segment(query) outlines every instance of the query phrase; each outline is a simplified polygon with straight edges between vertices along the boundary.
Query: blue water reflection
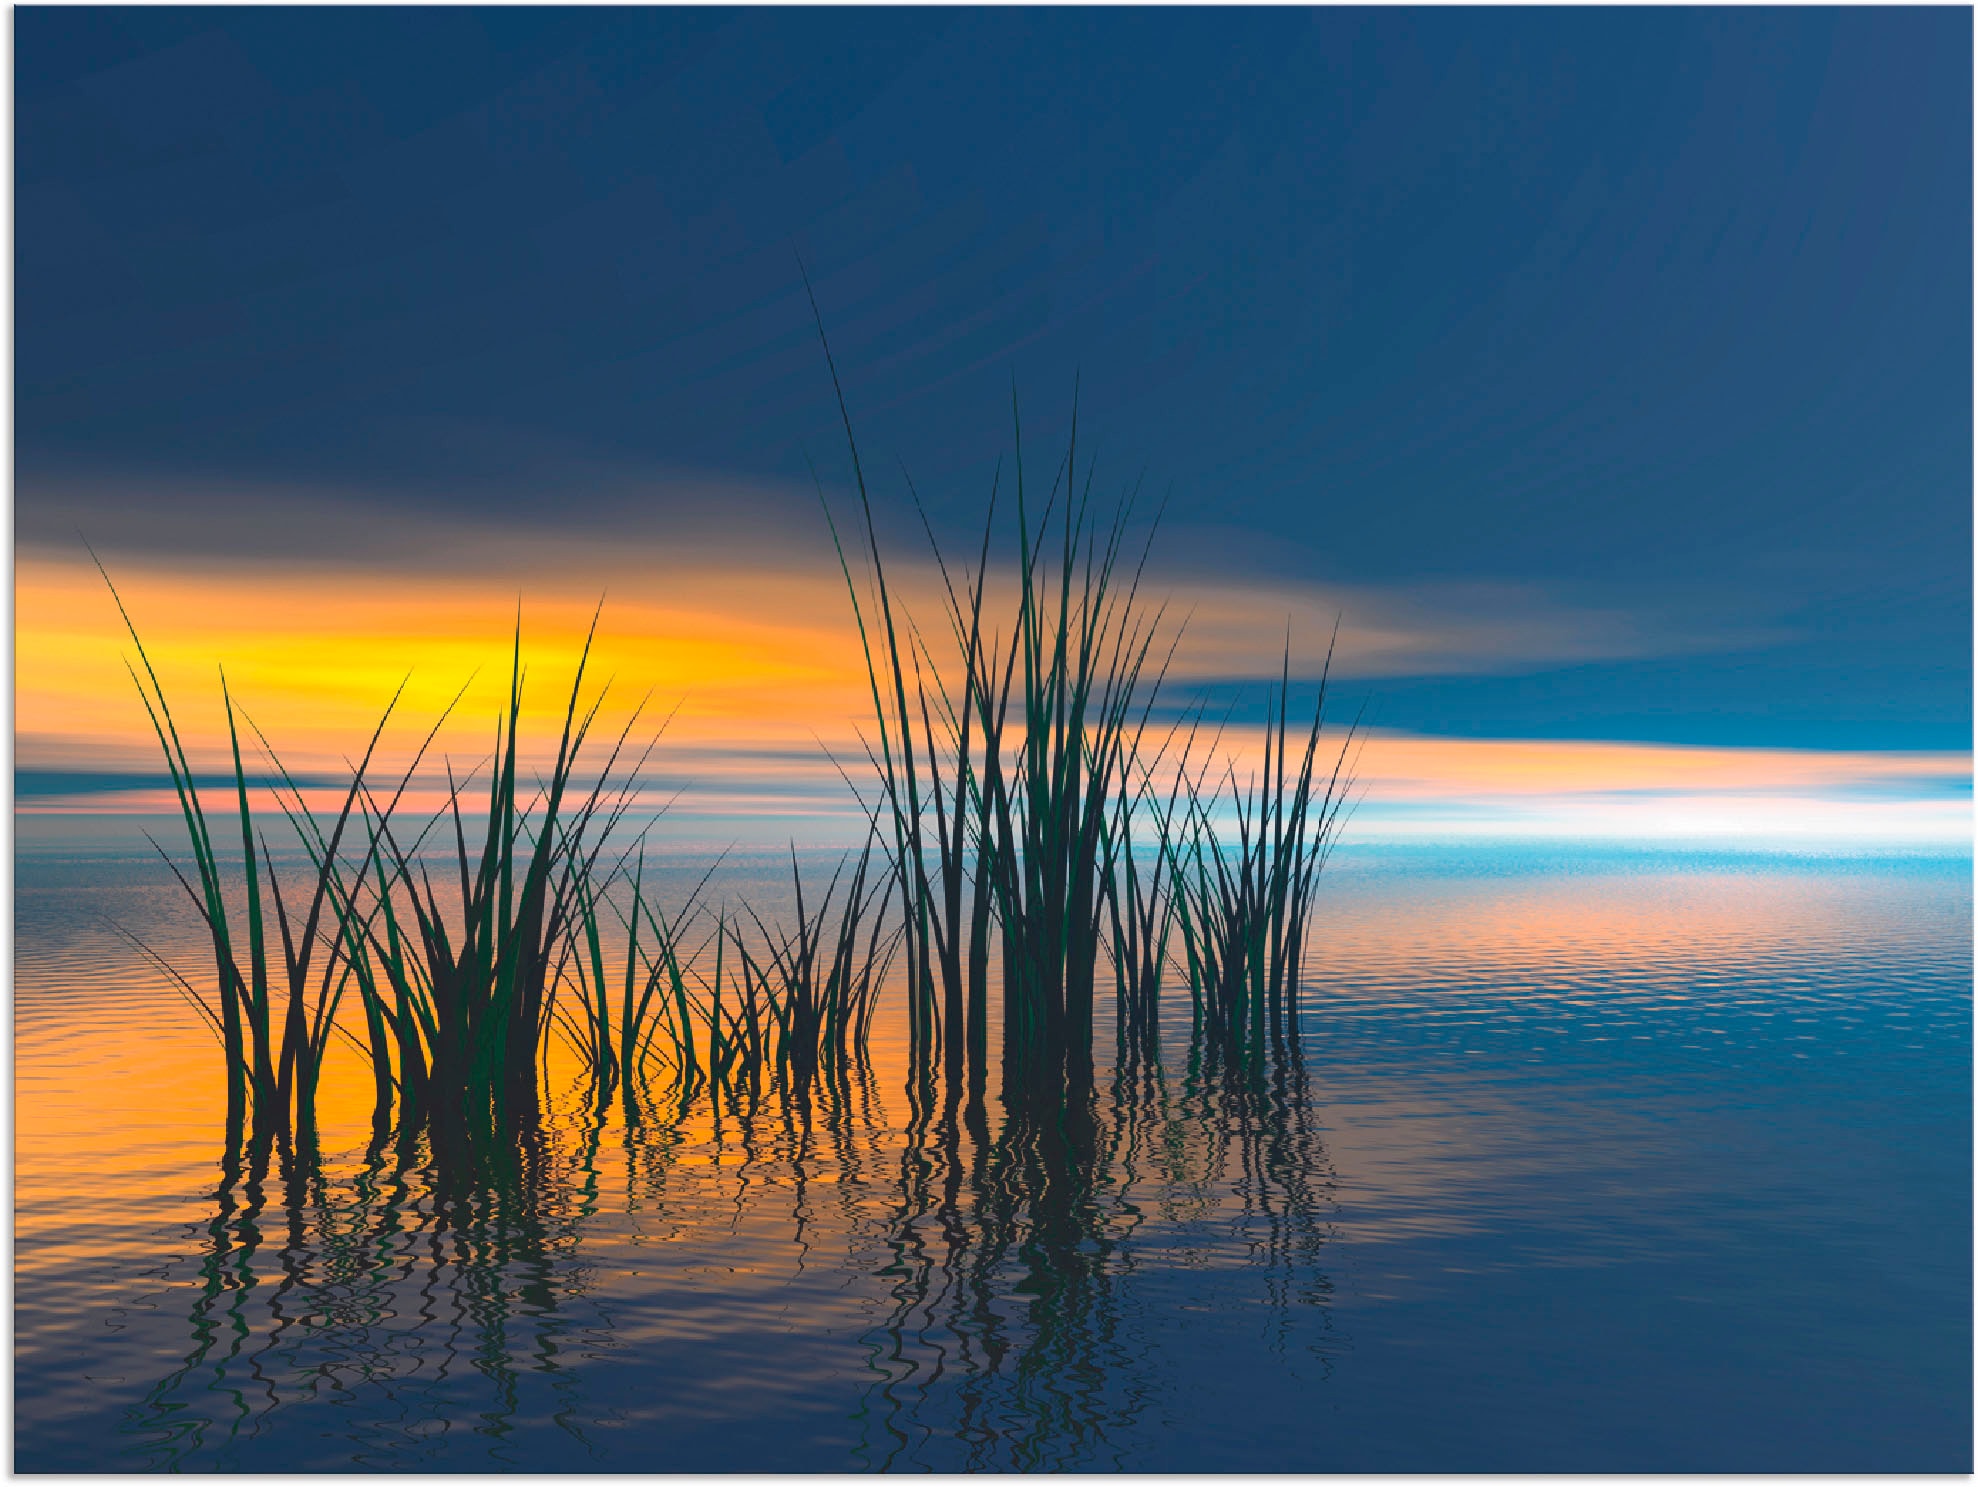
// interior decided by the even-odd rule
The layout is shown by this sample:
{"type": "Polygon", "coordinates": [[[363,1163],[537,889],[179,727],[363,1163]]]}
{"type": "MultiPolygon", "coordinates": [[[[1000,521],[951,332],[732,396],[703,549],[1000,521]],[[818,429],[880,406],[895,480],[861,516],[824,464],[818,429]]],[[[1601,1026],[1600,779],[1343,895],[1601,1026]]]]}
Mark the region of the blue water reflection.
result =
{"type": "Polygon", "coordinates": [[[170,937],[173,908],[135,853],[43,835],[18,858],[16,1465],[21,1469],[816,1470],[1063,1469],[1379,1471],[1968,1470],[1971,1463],[1971,886],[1969,861],[1482,849],[1341,851],[1322,896],[1324,930],[1296,1045],[1251,1062],[1192,1045],[1184,1011],[1164,1028],[1158,1061],[1128,1049],[1085,1101],[1011,1109],[912,1101],[884,1064],[814,1110],[701,1106],[632,1124],[558,1105],[504,1188],[455,1197],[359,1137],[319,1172],[221,1170],[209,1112],[150,1096],[182,1015],[101,922],[105,912],[170,937]],[[139,1039],[89,1037],[92,1017],[150,1030],[139,1039]]]}

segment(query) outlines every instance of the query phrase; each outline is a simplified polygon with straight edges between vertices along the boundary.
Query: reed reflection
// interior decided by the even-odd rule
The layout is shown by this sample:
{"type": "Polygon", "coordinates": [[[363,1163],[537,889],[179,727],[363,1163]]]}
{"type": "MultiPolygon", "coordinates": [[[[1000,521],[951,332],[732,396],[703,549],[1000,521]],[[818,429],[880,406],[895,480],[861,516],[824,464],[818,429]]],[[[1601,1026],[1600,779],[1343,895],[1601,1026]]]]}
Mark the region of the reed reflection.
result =
{"type": "Polygon", "coordinates": [[[859,1463],[871,1469],[1050,1470],[1124,1466],[1126,1438],[1156,1401],[1163,1371],[1134,1292],[1135,1273],[1193,1255],[1224,1264],[1233,1253],[1258,1269],[1281,1343],[1293,1307],[1323,1307],[1331,1287],[1318,1261],[1328,1233],[1331,1182],[1294,1030],[1234,1059],[1224,1037],[1192,1037],[1182,1077],[1170,1078],[1149,1030],[1139,1029],[1106,1089],[1032,1087],[1009,1100],[994,1131],[981,1102],[949,1102],[907,1132],[878,1274],[891,1284],[889,1313],[864,1339],[872,1378],[859,1412],[859,1463]]]}
{"type": "Polygon", "coordinates": [[[184,1358],[128,1413],[123,1460],[145,1469],[230,1469],[249,1464],[243,1454],[275,1411],[321,1400],[362,1409],[323,1464],[409,1467],[427,1455],[426,1438],[465,1428],[486,1438],[485,1454],[498,1461],[523,1405],[523,1379],[533,1376],[562,1407],[551,1412],[569,1447],[595,1455],[582,1425],[581,1376],[564,1365],[576,1331],[609,1330],[608,1318],[572,1316],[568,1303],[585,1289],[578,1233],[597,1200],[598,1128],[594,1125],[556,1140],[541,1126],[507,1167],[508,1179],[461,1188],[435,1163],[412,1164],[398,1141],[375,1141],[352,1168],[332,1176],[322,1162],[291,1161],[272,1171],[264,1157],[228,1155],[211,1199],[211,1218],[194,1233],[197,1255],[184,1358]]]}
{"type": "MultiPolygon", "coordinates": [[[[1323,1308],[1330,1181],[1296,1044],[1231,1061],[1216,1042],[1194,1038],[1172,1071],[1155,1056],[1120,1064],[1095,1090],[1032,1090],[1027,1100],[916,1099],[895,1119],[869,1060],[852,1060],[831,1077],[728,1092],[680,1086],[652,1092],[629,1122],[579,1084],[551,1105],[503,1179],[462,1187],[425,1140],[378,1139],[346,1165],[228,1158],[195,1230],[179,1358],[127,1414],[121,1459],[138,1469],[266,1469],[279,1439],[283,1466],[651,1465],[613,1454],[610,1422],[691,1372],[691,1346],[619,1329],[615,1309],[642,1296],[663,1316],[677,1297],[724,1304],[707,1274],[722,1257],[847,1300],[814,1324],[827,1337],[823,1375],[790,1384],[821,1409],[834,1398],[856,1441],[844,1466],[871,1469],[1043,1469],[1120,1464],[1128,1436],[1160,1397],[1160,1305],[1137,1289],[1141,1276],[1185,1264],[1254,1269],[1253,1293],[1292,1326],[1296,1308],[1323,1308]],[[321,1461],[295,1458],[296,1423],[272,1418],[304,1408],[333,1423],[313,1434],[321,1461]],[[647,1278],[618,1295],[596,1277],[636,1264],[647,1278]],[[626,1223],[652,1248],[625,1249],[626,1223]]],[[[719,1469],[689,1452],[675,1469],[719,1469]]]]}

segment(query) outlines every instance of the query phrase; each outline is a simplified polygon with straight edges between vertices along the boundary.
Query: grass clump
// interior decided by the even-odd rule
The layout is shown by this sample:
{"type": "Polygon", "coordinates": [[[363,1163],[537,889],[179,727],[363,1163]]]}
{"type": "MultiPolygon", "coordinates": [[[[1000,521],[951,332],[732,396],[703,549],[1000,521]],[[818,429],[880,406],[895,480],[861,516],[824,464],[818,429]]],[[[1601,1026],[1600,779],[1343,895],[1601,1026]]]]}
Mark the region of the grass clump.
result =
{"type": "Polygon", "coordinates": [[[1108,892],[1143,771],[1142,741],[1164,669],[1154,653],[1163,615],[1137,603],[1146,551],[1130,571],[1121,565],[1131,499],[1102,522],[1094,513],[1089,470],[1081,488],[1074,435],[1040,514],[1032,517],[1019,453],[1016,478],[1017,590],[1007,638],[983,629],[994,493],[978,562],[956,583],[929,527],[928,538],[944,582],[950,638],[959,657],[959,684],[950,684],[928,639],[900,612],[889,584],[854,440],[853,458],[872,584],[863,599],[834,520],[832,528],[860,634],[877,725],[873,762],[893,840],[917,1067],[979,1092],[986,1067],[988,973],[992,955],[1001,963],[1003,1092],[1036,1087],[1090,1088],[1095,990],[1104,964],[1108,892]]]}
{"type": "Polygon", "coordinates": [[[1159,650],[1165,611],[1139,598],[1152,536],[1130,569],[1122,562],[1131,495],[1103,520],[1093,507],[1091,470],[1078,465],[1077,421],[1040,515],[1032,519],[1017,424],[1015,605],[1006,632],[986,630],[983,617],[1000,468],[975,566],[952,573],[909,479],[946,596],[948,667],[899,603],[889,582],[855,434],[827,341],[824,348],[851,457],[870,579],[862,592],[828,501],[824,504],[862,645],[877,734],[869,749],[891,835],[905,945],[913,1068],[928,1093],[938,1070],[951,1093],[980,1097],[986,1063],[987,992],[992,955],[1001,968],[1003,1099],[1079,1097],[1091,1089],[1096,989],[1110,965],[1122,1049],[1157,1058],[1160,994],[1177,928],[1198,1022],[1240,1041],[1293,1015],[1317,880],[1340,819],[1345,751],[1328,776],[1316,770],[1327,683],[1324,679],[1296,768],[1288,764],[1289,657],[1267,721],[1264,778],[1232,793],[1234,843],[1190,768],[1195,729],[1151,743],[1150,723],[1180,630],[1159,650]]]}
{"type": "Polygon", "coordinates": [[[645,846],[641,840],[628,878],[620,867],[600,888],[587,877],[577,883],[580,942],[572,961],[575,977],[574,1011],[552,1007],[590,1075],[594,1104],[603,1109],[618,1094],[628,1122],[637,1120],[651,1065],[658,1062],[669,1068],[682,1085],[691,1089],[702,1079],[695,1053],[694,1018],[689,984],[693,954],[682,947],[699,913],[698,902],[706,874],[682,910],[670,918],[645,894],[645,846]],[[607,969],[607,913],[615,917],[626,938],[621,974],[607,969]],[[612,882],[619,877],[629,884],[629,908],[620,908],[611,895],[612,882]]]}
{"type": "MultiPolygon", "coordinates": [[[[229,882],[193,769],[158,675],[114,584],[110,589],[139,658],[131,670],[167,765],[193,856],[189,875],[161,851],[202,918],[216,961],[213,999],[154,954],[215,1033],[222,1050],[230,1146],[250,1133],[257,1146],[314,1141],[316,1092],[345,996],[354,988],[364,1019],[364,1041],[344,1032],[368,1058],[376,1092],[375,1125],[408,1140],[424,1131],[437,1151],[474,1158],[503,1151],[539,1109],[537,1076],[556,1005],[597,898],[600,857],[632,801],[644,755],[624,768],[626,744],[644,706],[634,710],[587,789],[577,779],[605,692],[583,702],[584,678],[596,630],[595,615],[577,665],[550,774],[525,786],[519,745],[524,676],[518,627],[506,711],[497,724],[482,827],[470,838],[462,802],[473,776],[457,780],[448,764],[448,802],[410,841],[395,822],[401,803],[451,706],[427,735],[395,789],[382,800],[367,778],[380,741],[398,703],[395,693],[352,774],[335,820],[324,825],[270,747],[276,804],[311,871],[302,889],[285,891],[276,855],[251,802],[235,703],[222,678],[241,850],[238,884],[229,882]],[[457,882],[457,897],[437,887],[426,842],[449,827],[453,849],[439,876],[457,882]]],[[[601,1077],[614,1081],[639,1062],[648,1034],[586,1048],[601,1077]]],[[[634,1009],[627,1027],[642,1028],[656,982],[634,1009]]],[[[672,938],[661,924],[660,965],[673,953],[672,938]]]]}
{"type": "Polygon", "coordinates": [[[1319,760],[1331,654],[1308,725],[1290,731],[1290,654],[1266,709],[1262,774],[1207,789],[1199,711],[1154,721],[1181,629],[1141,595],[1152,541],[1130,550],[1134,494],[1102,513],[1076,425],[1041,501],[1027,485],[1019,421],[1013,483],[1014,563],[992,570],[1002,471],[998,469],[974,562],[951,566],[909,481],[940,582],[938,631],[918,627],[890,580],[849,414],[833,367],[862,523],[851,547],[824,503],[861,643],[875,730],[866,747],[877,784],[865,840],[816,892],[792,858],[794,920],[703,904],[708,877],[672,912],[656,903],[645,837],[617,846],[649,753],[629,749],[643,702],[606,747],[594,742],[607,689],[584,690],[599,618],[585,635],[547,774],[529,778],[520,745],[524,673],[518,622],[506,701],[487,761],[459,778],[447,762],[445,805],[408,827],[401,807],[451,705],[391,791],[373,788],[369,771],[399,696],[387,706],[331,820],[319,820],[277,759],[277,803],[309,869],[287,884],[252,809],[233,699],[223,686],[241,850],[238,887],[227,880],[208,814],[156,672],[118,598],[140,664],[131,668],[175,787],[194,862],[178,876],[208,929],[217,975],[210,999],[172,971],[223,1047],[229,1131],[307,1140],[332,1036],[342,1034],[369,1062],[377,1130],[475,1165],[504,1159],[540,1117],[542,1069],[554,1034],[576,1052],[593,1106],[641,1119],[662,1080],[679,1096],[806,1101],[861,1069],[879,997],[896,965],[907,1007],[910,1088],[920,1120],[938,1091],[979,1113],[990,1073],[992,1002],[1000,1001],[1000,1091],[1007,1107],[1075,1104],[1091,1095],[1100,997],[1111,992],[1122,1064],[1158,1064],[1164,988],[1177,970],[1186,978],[1197,1034],[1229,1053],[1294,1034],[1317,880],[1344,816],[1346,749],[1328,769],[1319,760]],[[349,1003],[362,1015],[361,1037],[338,1022],[349,1003]],[[485,770],[474,826],[466,804],[485,770]]]}
{"type": "Polygon", "coordinates": [[[1266,709],[1262,770],[1239,785],[1233,764],[1226,769],[1226,807],[1235,824],[1234,842],[1211,816],[1219,802],[1201,789],[1200,777],[1188,781],[1188,827],[1184,833],[1163,832],[1173,888],[1172,902],[1197,1028],[1229,1049],[1260,1050],[1266,1038],[1280,1045],[1295,1028],[1298,995],[1311,942],[1311,913],[1318,880],[1342,821],[1348,794],[1345,771],[1353,730],[1329,771],[1321,771],[1318,758],[1331,665],[1330,651],[1303,741],[1289,733],[1289,650],[1283,675],[1266,709]]]}
{"type": "Polygon", "coordinates": [[[306,809],[300,816],[315,873],[305,887],[285,894],[274,854],[251,806],[234,701],[221,674],[241,850],[239,894],[231,892],[196,778],[161,683],[126,607],[106,572],[102,573],[139,658],[129,669],[166,763],[194,859],[190,877],[159,848],[202,920],[214,956],[216,1008],[188,979],[146,950],[169,974],[217,1036],[223,1050],[226,1122],[231,1147],[251,1131],[257,1145],[314,1139],[316,1093],[340,1001],[354,971],[353,945],[340,916],[346,902],[336,864],[338,851],[363,793],[365,775],[398,698],[394,696],[354,771],[340,811],[327,833],[306,809]],[[279,959],[269,939],[269,903],[279,932],[279,959]],[[325,912],[338,931],[324,934],[325,912]]]}
{"type": "Polygon", "coordinates": [[[744,913],[761,938],[752,947],[736,920],[726,925],[745,1007],[765,1006],[772,1043],[751,1065],[772,1071],[783,1089],[802,1103],[821,1080],[842,1092],[852,1068],[862,1060],[878,993],[899,946],[898,930],[888,931],[882,909],[886,878],[874,875],[876,824],[858,855],[841,859],[814,908],[806,904],[803,881],[793,849],[791,867],[797,909],[794,929],[776,928],[744,905],[744,913]]]}
{"type": "MultiPolygon", "coordinates": [[[[461,1154],[501,1153],[515,1130],[536,1120],[540,1101],[538,1075],[559,989],[583,944],[579,934],[607,846],[635,795],[638,772],[652,746],[626,769],[619,768],[644,704],[633,710],[586,791],[577,776],[605,697],[605,688],[584,704],[583,685],[596,630],[595,615],[573,678],[550,773],[525,790],[518,748],[524,679],[518,627],[506,712],[498,721],[485,798],[486,825],[471,848],[461,800],[472,779],[456,780],[448,765],[448,802],[412,842],[403,842],[393,824],[394,809],[367,798],[368,858],[379,866],[367,892],[344,897],[346,925],[361,926],[374,971],[365,981],[377,1021],[396,1019],[396,1084],[403,1106],[399,1129],[428,1128],[437,1148],[461,1154]],[[421,849],[434,830],[449,827],[452,837],[450,889],[444,896],[421,849]]],[[[592,1056],[616,1080],[628,1051],[623,1041],[593,1045],[592,1056]]]]}

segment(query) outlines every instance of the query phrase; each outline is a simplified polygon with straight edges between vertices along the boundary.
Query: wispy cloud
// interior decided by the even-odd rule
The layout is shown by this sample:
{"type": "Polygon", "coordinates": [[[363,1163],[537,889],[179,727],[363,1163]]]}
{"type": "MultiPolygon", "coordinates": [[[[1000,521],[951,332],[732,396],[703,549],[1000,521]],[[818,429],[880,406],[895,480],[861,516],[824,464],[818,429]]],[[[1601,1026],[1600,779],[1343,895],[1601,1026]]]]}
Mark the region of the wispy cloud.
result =
{"type": "MultiPolygon", "coordinates": [[[[843,583],[815,497],[767,487],[593,470],[585,490],[526,516],[511,505],[481,518],[424,502],[204,483],[162,487],[110,481],[47,485],[21,507],[16,568],[16,748],[32,800],[56,809],[135,798],[114,786],[151,775],[155,750],[123,664],[129,643],[76,531],[88,530],[110,562],[205,768],[223,762],[216,666],[294,768],[332,773],[367,734],[390,693],[409,674],[399,746],[408,748],[465,683],[469,690],[442,744],[459,759],[478,758],[504,683],[519,599],[535,716],[555,714],[600,595],[607,602],[592,676],[613,678],[620,714],[649,693],[655,717],[675,708],[654,791],[684,790],[681,813],[742,818],[841,812],[850,801],[830,757],[857,762],[870,698],[843,583]]],[[[1362,835],[1563,834],[1968,839],[1970,756],[1657,747],[1630,743],[1443,739],[1375,733],[1358,758],[1362,835]]],[[[1536,586],[1486,582],[1341,585],[1299,579],[1300,554],[1281,555],[1272,572],[1238,572],[1184,532],[1168,535],[1179,556],[1148,574],[1145,592],[1187,627],[1170,672],[1177,697],[1276,674],[1288,635],[1296,673],[1312,675],[1338,623],[1336,675],[1358,679],[1529,671],[1762,642],[1762,629],[1683,622],[1567,601],[1536,586]]],[[[937,646],[942,626],[939,579],[914,534],[894,534],[894,583],[937,646]]]]}
{"type": "MultiPolygon", "coordinates": [[[[614,633],[628,637],[657,622],[655,637],[683,638],[657,616],[693,611],[745,635],[764,622],[814,633],[805,650],[848,662],[849,616],[826,524],[813,493],[710,477],[577,464],[533,478],[531,501],[509,495],[487,510],[463,502],[204,481],[148,483],[80,477],[39,479],[16,513],[20,572],[38,586],[20,615],[24,628],[42,622],[38,596],[79,563],[83,534],[126,573],[245,595],[271,585],[308,595],[320,615],[340,614],[359,604],[409,614],[423,601],[438,611],[526,600],[551,606],[609,594],[614,633]]],[[[1468,580],[1348,584],[1298,577],[1282,562],[1247,569],[1221,545],[1179,529],[1158,539],[1143,591],[1183,633],[1170,675],[1186,684],[1276,675],[1288,641],[1295,675],[1315,675],[1337,628],[1336,676],[1353,679],[1506,673],[1766,644],[1780,635],[1775,626],[1572,602],[1534,583],[1468,580]]],[[[893,585],[935,635],[941,631],[939,579],[918,529],[888,534],[893,585]]],[[[160,611],[180,622],[176,604],[161,592],[160,611]]]]}
{"type": "Polygon", "coordinates": [[[1337,623],[1336,674],[1351,678],[1481,675],[1756,646],[1778,638],[1781,631],[1748,623],[1706,626],[1675,617],[1569,604],[1536,585],[1501,582],[1418,582],[1380,586],[1274,581],[1238,582],[1197,579],[1186,641],[1178,658],[1180,675],[1201,679],[1273,675],[1289,642],[1295,674],[1309,674],[1323,655],[1337,623]]]}
{"type": "MultiPolygon", "coordinates": [[[[393,749],[407,750],[466,682],[469,691],[441,746],[469,764],[485,752],[505,681],[516,589],[480,573],[328,564],[284,570],[123,559],[118,577],[203,768],[224,763],[215,665],[224,664],[235,694],[296,768],[332,773],[369,732],[392,689],[411,674],[393,749]]],[[[1683,747],[1615,742],[1456,739],[1370,733],[1354,759],[1360,805],[1353,830],[1364,839],[1487,834],[1789,840],[1970,841],[1970,755],[1683,747]]],[[[678,811],[689,818],[851,817],[851,799],[829,756],[856,766],[870,697],[841,582],[827,569],[721,564],[663,552],[617,556],[593,676],[614,679],[618,718],[650,691],[653,721],[678,706],[658,756],[653,799],[684,789],[678,811]]],[[[156,770],[154,748],[121,658],[129,648],[98,575],[83,559],[29,549],[17,560],[16,750],[44,809],[137,802],[108,786],[144,783],[156,770]],[[70,790],[38,789],[59,774],[72,775],[70,790]]],[[[599,572],[545,560],[522,611],[536,731],[548,737],[598,597],[599,572]]],[[[1385,654],[1448,658],[1449,627],[1396,600],[1393,619],[1367,633],[1400,636],[1385,654]]],[[[1246,618],[1260,625],[1286,596],[1211,590],[1198,607],[1214,617],[1198,636],[1238,635],[1246,618]]],[[[1541,652],[1553,628],[1481,627],[1465,655],[1478,667],[1541,652]]],[[[1189,653],[1183,682],[1251,674],[1252,656],[1234,642],[1189,653]]],[[[1222,736],[1242,767],[1257,753],[1257,736],[1237,726],[1222,736]]]]}

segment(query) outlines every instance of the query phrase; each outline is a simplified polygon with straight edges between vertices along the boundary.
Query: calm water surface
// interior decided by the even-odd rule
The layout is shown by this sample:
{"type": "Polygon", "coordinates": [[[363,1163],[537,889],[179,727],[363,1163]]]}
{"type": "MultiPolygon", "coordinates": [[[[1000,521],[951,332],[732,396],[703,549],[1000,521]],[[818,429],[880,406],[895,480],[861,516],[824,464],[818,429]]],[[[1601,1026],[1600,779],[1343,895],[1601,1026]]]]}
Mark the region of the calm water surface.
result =
{"type": "MultiPolygon", "coordinates": [[[[302,1178],[222,1174],[215,1050],[188,1010],[108,924],[112,919],[196,966],[190,910],[121,827],[23,818],[16,863],[16,1467],[22,1470],[810,1470],[1018,1468],[1357,1471],[1968,1471],[1971,1466],[1971,881],[1969,861],[1373,849],[1340,852],[1321,899],[1325,942],[1309,987],[1301,1061],[1234,1073],[1191,1051],[1185,1015],[1166,1029],[1161,1066],[1104,1070],[1093,1107],[1041,1116],[914,1109],[884,1046],[862,1086],[803,1117],[771,1106],[592,1118],[574,1098],[559,1104],[513,1186],[466,1205],[436,1205],[421,1172],[366,1158],[364,1089],[331,1099],[325,1168],[302,1178]]],[[[767,899],[769,862],[741,861],[727,883],[767,899]]]]}

